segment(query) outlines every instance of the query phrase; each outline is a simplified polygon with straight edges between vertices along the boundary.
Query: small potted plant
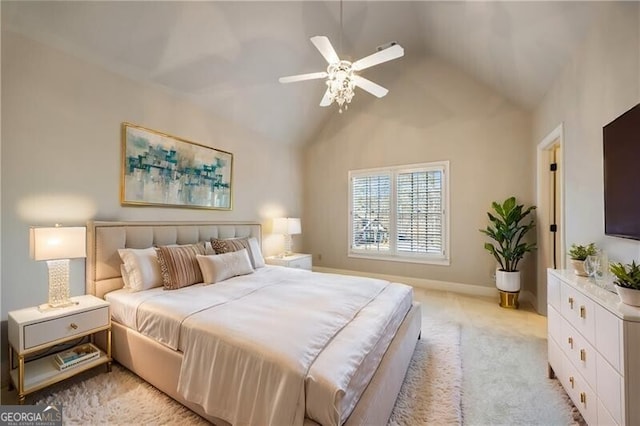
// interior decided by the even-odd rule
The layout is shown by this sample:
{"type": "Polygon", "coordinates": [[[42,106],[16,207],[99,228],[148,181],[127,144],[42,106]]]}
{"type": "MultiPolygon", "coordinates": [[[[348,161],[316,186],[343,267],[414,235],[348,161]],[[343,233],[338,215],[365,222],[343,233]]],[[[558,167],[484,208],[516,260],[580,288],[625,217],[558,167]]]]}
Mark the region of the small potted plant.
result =
{"type": "Polygon", "coordinates": [[[614,281],[620,300],[624,303],[633,306],[640,306],[640,265],[637,265],[633,260],[631,264],[613,263],[610,267],[611,272],[615,275],[616,279],[614,281]]]}
{"type": "Polygon", "coordinates": [[[590,243],[586,246],[582,245],[572,244],[568,253],[574,270],[574,273],[579,276],[588,276],[584,268],[584,262],[587,256],[592,256],[597,255],[598,250],[594,243],[590,243]]]}
{"type": "Polygon", "coordinates": [[[515,197],[510,197],[502,203],[493,202],[492,207],[496,214],[487,213],[490,223],[486,229],[479,230],[495,241],[496,245],[492,243],[485,243],[484,248],[492,254],[499,265],[496,271],[496,285],[500,293],[500,307],[517,308],[520,288],[520,273],[518,269],[518,264],[525,254],[536,248],[534,243],[525,242],[525,235],[535,227],[535,219],[527,217],[537,207],[533,206],[526,208],[521,204],[517,204],[515,197]]]}

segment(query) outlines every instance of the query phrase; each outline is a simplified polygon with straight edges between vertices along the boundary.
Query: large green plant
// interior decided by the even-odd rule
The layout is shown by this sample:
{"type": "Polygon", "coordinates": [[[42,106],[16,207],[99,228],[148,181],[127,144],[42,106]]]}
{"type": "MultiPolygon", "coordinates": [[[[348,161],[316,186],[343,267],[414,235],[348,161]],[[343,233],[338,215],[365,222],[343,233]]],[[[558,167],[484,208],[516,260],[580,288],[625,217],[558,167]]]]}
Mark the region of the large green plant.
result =
{"type": "Polygon", "coordinates": [[[525,209],[523,205],[517,204],[515,197],[510,197],[501,204],[494,201],[491,205],[496,214],[487,213],[490,223],[486,229],[480,229],[481,232],[487,235],[494,240],[498,244],[489,243],[485,243],[484,248],[492,254],[499,264],[501,270],[509,272],[517,271],[518,264],[525,254],[536,248],[534,243],[528,243],[523,240],[526,234],[535,227],[535,222],[533,218],[527,223],[523,222],[527,217],[536,207],[532,206],[525,209]]]}

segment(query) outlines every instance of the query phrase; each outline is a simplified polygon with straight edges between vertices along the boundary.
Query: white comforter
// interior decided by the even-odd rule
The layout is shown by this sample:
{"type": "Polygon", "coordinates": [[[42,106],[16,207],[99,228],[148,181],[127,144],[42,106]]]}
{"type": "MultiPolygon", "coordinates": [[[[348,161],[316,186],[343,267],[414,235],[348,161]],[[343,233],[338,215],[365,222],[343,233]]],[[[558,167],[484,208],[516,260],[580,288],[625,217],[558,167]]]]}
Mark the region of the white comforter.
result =
{"type": "Polygon", "coordinates": [[[376,363],[382,355],[404,315],[393,315],[395,311],[408,310],[410,287],[378,280],[327,274],[319,274],[285,268],[269,267],[247,276],[234,278],[211,286],[195,286],[177,291],[155,291],[149,296],[137,296],[139,304],[136,308],[136,327],[140,332],[184,353],[178,390],[184,398],[203,406],[206,412],[236,425],[302,425],[305,415],[323,424],[341,424],[353,408],[375,368],[364,375],[357,371],[363,360],[376,363]],[[358,390],[345,396],[346,388],[358,383],[358,390]],[[349,343],[345,345],[328,345],[332,341],[349,343]],[[352,322],[361,326],[344,328],[352,322]]]}

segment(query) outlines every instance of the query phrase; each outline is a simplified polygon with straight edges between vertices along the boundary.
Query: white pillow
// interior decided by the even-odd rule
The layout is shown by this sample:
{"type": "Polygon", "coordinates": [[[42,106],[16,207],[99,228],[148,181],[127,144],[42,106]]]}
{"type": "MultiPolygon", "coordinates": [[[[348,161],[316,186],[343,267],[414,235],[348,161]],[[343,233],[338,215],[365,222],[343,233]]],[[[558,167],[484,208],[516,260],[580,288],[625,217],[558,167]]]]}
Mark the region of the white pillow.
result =
{"type": "Polygon", "coordinates": [[[119,249],[118,252],[122,260],[125,271],[128,276],[129,286],[133,291],[139,291],[161,286],[163,282],[160,267],[157,257],[156,249],[152,247],[145,249],[119,249]]]}
{"type": "Polygon", "coordinates": [[[130,288],[129,275],[129,273],[125,267],[124,263],[120,265],[121,276],[124,283],[124,288],[126,289],[130,288]]]}
{"type": "Polygon", "coordinates": [[[215,255],[197,255],[196,257],[202,273],[205,284],[211,284],[225,280],[231,277],[253,273],[253,269],[246,248],[239,251],[226,253],[215,255]]]}
{"type": "Polygon", "coordinates": [[[248,240],[254,267],[257,269],[265,266],[264,258],[261,252],[260,246],[257,239],[254,237],[248,238],[248,240]]]}

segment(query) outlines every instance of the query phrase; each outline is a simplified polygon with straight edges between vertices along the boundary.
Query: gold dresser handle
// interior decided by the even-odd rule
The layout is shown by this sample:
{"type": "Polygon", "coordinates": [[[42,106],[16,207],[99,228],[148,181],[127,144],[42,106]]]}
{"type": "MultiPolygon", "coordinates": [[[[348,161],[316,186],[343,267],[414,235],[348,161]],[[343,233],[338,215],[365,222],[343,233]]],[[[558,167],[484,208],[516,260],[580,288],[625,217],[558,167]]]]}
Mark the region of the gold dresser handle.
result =
{"type": "Polygon", "coordinates": [[[568,303],[570,304],[570,308],[573,309],[574,299],[571,297],[568,298],[568,303]]]}
{"type": "Polygon", "coordinates": [[[573,349],[573,339],[574,338],[570,337],[568,339],[568,344],[569,344],[571,349],[573,349]]]}
{"type": "Polygon", "coordinates": [[[586,318],[586,310],[585,306],[581,306],[580,309],[580,317],[584,319],[586,318]]]}
{"type": "Polygon", "coordinates": [[[75,330],[78,328],[78,325],[74,323],[72,323],[71,322],[70,327],[75,330]]]}
{"type": "Polygon", "coordinates": [[[580,352],[580,360],[582,361],[586,361],[586,353],[585,349],[581,349],[580,352]]]}
{"type": "Polygon", "coordinates": [[[571,384],[572,390],[574,387],[575,383],[574,383],[575,381],[573,376],[572,375],[569,379],[569,381],[571,384]]]}
{"type": "Polygon", "coordinates": [[[580,395],[580,402],[586,406],[586,394],[583,392],[581,392],[580,395]]]}

